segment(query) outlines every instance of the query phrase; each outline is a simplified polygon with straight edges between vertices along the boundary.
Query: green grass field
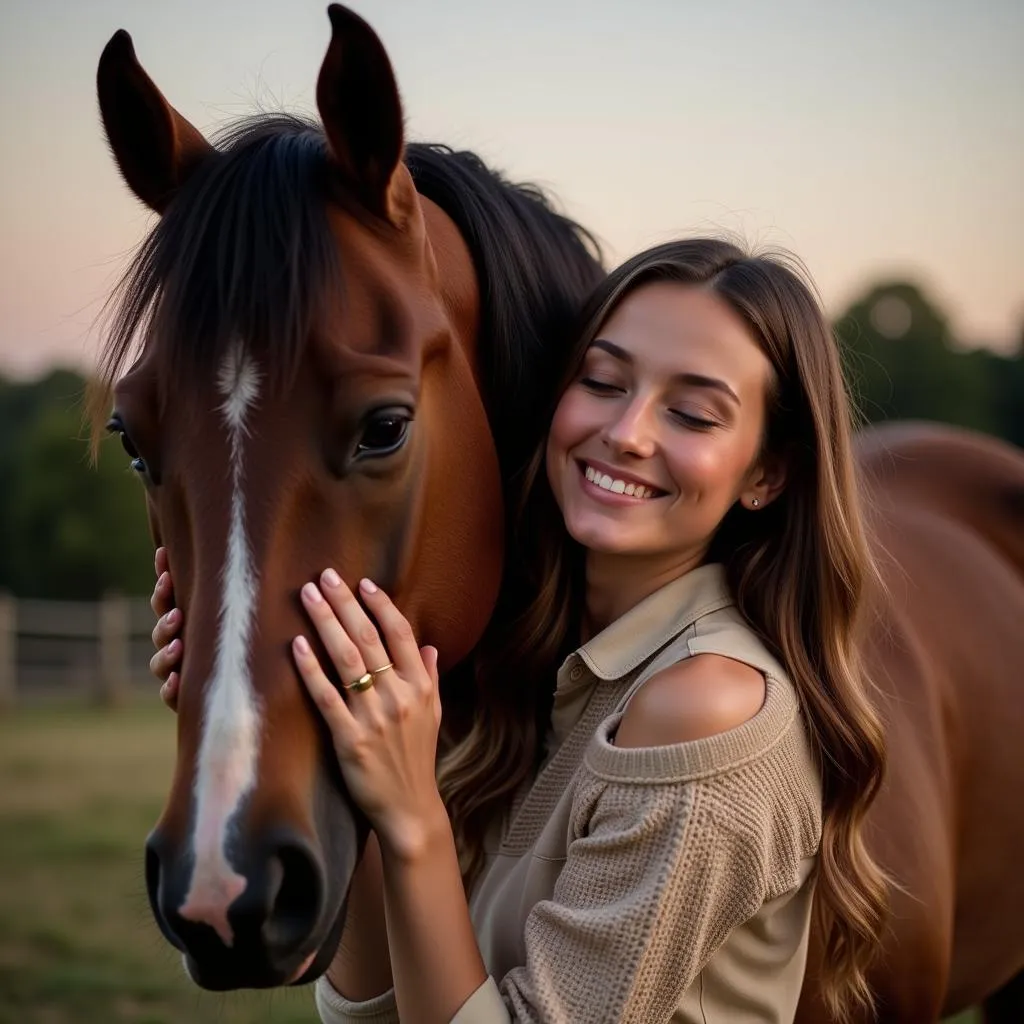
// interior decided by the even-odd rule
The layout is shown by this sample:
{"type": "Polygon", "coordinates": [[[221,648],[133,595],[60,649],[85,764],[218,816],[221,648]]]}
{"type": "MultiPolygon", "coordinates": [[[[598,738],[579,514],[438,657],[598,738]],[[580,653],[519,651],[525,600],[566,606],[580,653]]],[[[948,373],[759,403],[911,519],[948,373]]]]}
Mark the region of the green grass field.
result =
{"type": "MultiPolygon", "coordinates": [[[[173,764],[174,720],[153,694],[151,700],[113,711],[71,706],[26,708],[0,716],[0,1024],[297,1024],[317,1021],[310,989],[268,993],[210,994],[197,989],[185,976],[177,954],[164,942],[150,916],[142,874],[142,842],[159,814],[173,764]]],[[[970,1024],[969,1014],[955,1024],[970,1024]]]]}
{"type": "Polygon", "coordinates": [[[115,711],[70,706],[22,709],[0,716],[0,1024],[59,1024],[112,1022],[136,1024],[297,1024],[317,1021],[311,989],[268,993],[212,994],[201,991],[185,977],[178,954],[161,937],[150,915],[144,887],[142,857],[143,841],[156,820],[168,788],[174,748],[174,718],[154,699],[115,711]]]}

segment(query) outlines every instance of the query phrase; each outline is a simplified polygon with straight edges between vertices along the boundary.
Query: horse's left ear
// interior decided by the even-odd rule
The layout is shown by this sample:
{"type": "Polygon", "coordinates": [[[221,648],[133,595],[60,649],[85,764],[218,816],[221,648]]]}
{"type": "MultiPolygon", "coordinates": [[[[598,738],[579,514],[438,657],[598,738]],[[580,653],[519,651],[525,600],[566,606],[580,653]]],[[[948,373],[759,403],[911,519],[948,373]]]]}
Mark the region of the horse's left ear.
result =
{"type": "Polygon", "coordinates": [[[177,191],[196,167],[214,151],[199,131],[169,105],[137,60],[130,35],[120,29],[108,42],[100,58],[97,73],[97,91],[101,114],[108,141],[125,181],[138,198],[155,211],[162,214],[177,191]]]}
{"type": "Polygon", "coordinates": [[[330,4],[328,11],[332,26],[332,38],[322,64],[317,83],[317,103],[335,166],[344,184],[372,212],[400,226],[407,219],[415,194],[411,180],[400,166],[404,142],[402,109],[395,76],[383,45],[373,29],[355,13],[338,4],[330,4]]]}

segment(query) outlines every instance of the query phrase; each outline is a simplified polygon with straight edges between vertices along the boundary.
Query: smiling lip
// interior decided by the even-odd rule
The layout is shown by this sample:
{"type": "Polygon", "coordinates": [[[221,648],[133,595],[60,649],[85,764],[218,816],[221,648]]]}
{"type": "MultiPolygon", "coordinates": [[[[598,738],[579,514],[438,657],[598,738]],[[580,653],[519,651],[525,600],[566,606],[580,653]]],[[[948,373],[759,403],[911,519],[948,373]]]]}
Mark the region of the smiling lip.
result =
{"type": "Polygon", "coordinates": [[[667,492],[646,481],[629,474],[625,474],[605,464],[588,460],[577,459],[576,463],[582,479],[581,483],[586,493],[593,497],[615,504],[639,504],[664,496],[667,492]],[[608,480],[609,485],[612,480],[621,485],[623,490],[612,490],[607,484],[603,488],[596,481],[586,478],[589,470],[608,480]],[[634,493],[627,488],[644,489],[646,493],[640,494],[634,493]]]}

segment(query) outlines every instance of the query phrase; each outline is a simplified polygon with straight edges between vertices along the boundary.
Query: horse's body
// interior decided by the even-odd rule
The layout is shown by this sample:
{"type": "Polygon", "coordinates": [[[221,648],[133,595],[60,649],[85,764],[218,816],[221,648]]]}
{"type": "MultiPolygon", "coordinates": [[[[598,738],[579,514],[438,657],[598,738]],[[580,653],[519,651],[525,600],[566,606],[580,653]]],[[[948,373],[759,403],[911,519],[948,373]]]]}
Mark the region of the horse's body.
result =
{"type": "MultiPolygon", "coordinates": [[[[495,607],[505,551],[514,556],[514,538],[502,535],[503,490],[540,434],[574,312],[601,272],[578,230],[529,193],[507,185],[464,154],[403,146],[401,112],[390,66],[378,40],[359,18],[333,7],[334,34],[316,91],[325,133],[283,118],[240,129],[219,154],[163,98],[138,65],[126,34],[115,35],[101,59],[98,86],[107,135],[126,182],[162,219],[132,271],[104,369],[113,379],[127,360],[131,338],[152,316],[138,358],[116,388],[115,422],[145,479],[153,533],[166,544],[186,627],[176,775],[168,803],[147,847],[147,882],[156,919],[201,984],[213,988],[280,985],[315,951],[306,980],[325,969],[338,941],[351,874],[367,828],[352,806],[287,654],[287,640],[304,628],[297,589],[329,563],[350,579],[369,574],[392,592],[424,642],[438,646],[448,678],[479,640],[495,607]]],[[[1013,747],[1024,718],[1024,574],[1020,533],[1024,459],[994,444],[921,428],[908,436],[866,435],[861,454],[875,500],[894,610],[881,610],[869,657],[886,693],[892,771],[870,820],[873,848],[910,895],[896,895],[893,932],[874,978],[887,1019],[917,1023],[987,995],[1024,967],[1024,889],[1010,859],[1024,837],[1024,761],[1013,747]]],[[[446,720],[472,712],[465,688],[448,686],[446,720]]],[[[803,1013],[819,1022],[811,967],[803,1013]]]]}
{"type": "MultiPolygon", "coordinates": [[[[1024,969],[1024,882],[1019,859],[1024,843],[1024,609],[1024,455],[1006,444],[933,425],[905,424],[872,428],[860,436],[858,450],[887,597],[878,605],[866,646],[868,665],[879,685],[889,756],[888,778],[869,816],[870,847],[905,890],[892,892],[893,921],[874,979],[883,1021],[932,1021],[984,1000],[1024,969]]],[[[1024,1021],[1019,984],[987,1008],[990,1021],[1024,1021]]],[[[805,1020],[821,1020],[816,1011],[805,1020]]]]}

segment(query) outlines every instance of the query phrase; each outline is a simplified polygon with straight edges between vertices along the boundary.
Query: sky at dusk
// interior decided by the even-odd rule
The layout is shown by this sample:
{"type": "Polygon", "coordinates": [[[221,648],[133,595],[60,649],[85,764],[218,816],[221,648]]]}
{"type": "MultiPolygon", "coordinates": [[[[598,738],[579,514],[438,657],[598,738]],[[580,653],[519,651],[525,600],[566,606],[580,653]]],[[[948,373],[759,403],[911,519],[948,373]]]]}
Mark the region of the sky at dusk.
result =
{"type": "MultiPolygon", "coordinates": [[[[859,3],[737,0],[698,4],[682,0],[516,0],[362,0],[351,5],[375,27],[390,53],[402,92],[410,138],[470,148],[516,179],[536,181],[604,241],[612,264],[650,244],[684,234],[728,233],[751,242],[786,246],[804,259],[832,314],[879,277],[907,276],[920,282],[951,317],[955,333],[968,342],[1007,347],[1024,326],[1024,4],[1019,0],[868,0],[859,3]]],[[[124,262],[153,221],[121,182],[105,145],[96,107],[94,77],[99,53],[116,28],[131,32],[139,59],[173,105],[205,132],[259,108],[315,112],[314,83],[330,35],[324,0],[81,0],[3,0],[0,11],[0,374],[29,377],[58,362],[87,368],[97,340],[96,317],[124,262]]]]}

